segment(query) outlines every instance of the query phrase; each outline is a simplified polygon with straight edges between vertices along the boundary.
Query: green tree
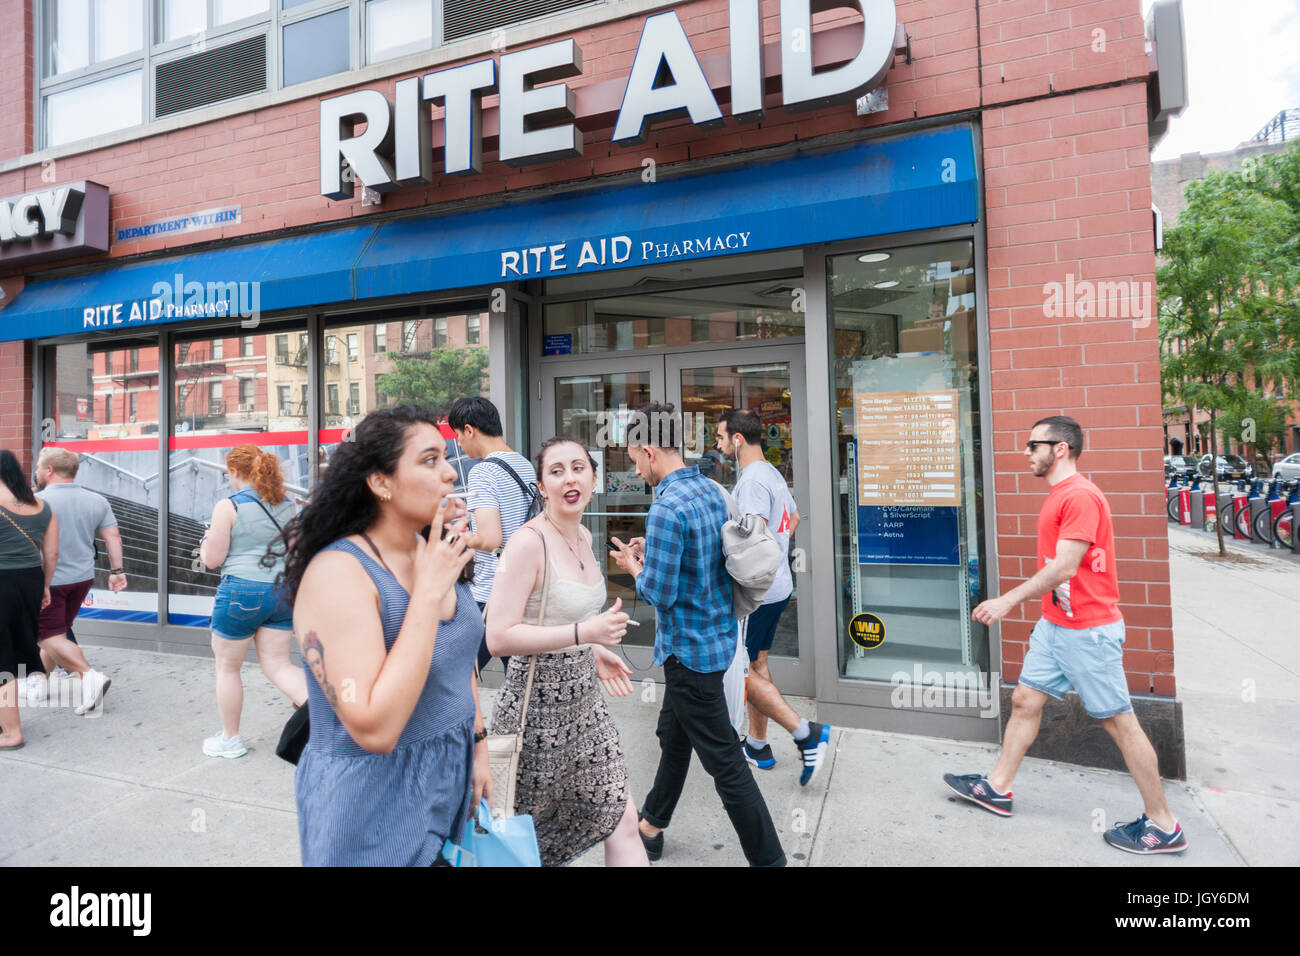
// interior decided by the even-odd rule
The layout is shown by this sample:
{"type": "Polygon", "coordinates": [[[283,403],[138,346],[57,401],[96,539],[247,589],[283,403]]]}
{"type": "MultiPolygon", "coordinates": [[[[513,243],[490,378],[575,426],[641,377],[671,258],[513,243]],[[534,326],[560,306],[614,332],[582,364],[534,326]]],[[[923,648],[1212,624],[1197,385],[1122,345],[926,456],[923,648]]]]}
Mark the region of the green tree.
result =
{"type": "Polygon", "coordinates": [[[441,348],[426,354],[399,356],[394,359],[392,370],[381,375],[377,383],[377,395],[387,405],[411,404],[425,407],[438,416],[445,415],[454,399],[483,394],[485,376],[489,362],[489,352],[483,348],[441,348]]]}
{"type": "MultiPolygon", "coordinates": [[[[1166,232],[1162,264],[1157,271],[1160,302],[1159,332],[1162,346],[1162,386],[1166,396],[1184,404],[1193,415],[1198,408],[1209,412],[1210,455],[1219,455],[1218,433],[1224,413],[1238,426],[1259,403],[1259,382],[1296,382],[1297,339],[1293,325],[1296,279],[1292,246],[1297,214],[1280,195],[1258,187],[1262,178],[1253,166],[1248,173],[1216,173],[1187,187],[1187,205],[1176,227],[1166,232]]],[[[1219,496],[1217,468],[1212,468],[1214,500],[1219,496]]],[[[1220,554],[1225,552],[1222,527],[1217,527],[1220,554]]]]}

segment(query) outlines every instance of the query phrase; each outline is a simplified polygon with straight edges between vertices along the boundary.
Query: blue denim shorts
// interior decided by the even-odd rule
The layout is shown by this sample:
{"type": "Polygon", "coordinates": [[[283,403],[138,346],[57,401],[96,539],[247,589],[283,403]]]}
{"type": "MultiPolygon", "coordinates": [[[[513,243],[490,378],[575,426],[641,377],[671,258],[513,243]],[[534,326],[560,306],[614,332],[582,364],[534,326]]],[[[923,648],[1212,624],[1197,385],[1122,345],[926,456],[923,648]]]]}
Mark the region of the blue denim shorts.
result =
{"type": "Polygon", "coordinates": [[[1088,714],[1101,720],[1132,710],[1122,658],[1125,629],[1123,620],[1091,628],[1076,630],[1064,628],[1042,618],[1037,623],[1031,635],[1029,649],[1023,662],[1019,683],[1061,700],[1071,688],[1078,693],[1088,714]]]}
{"type": "Polygon", "coordinates": [[[292,630],[292,608],[282,600],[273,583],[252,581],[232,576],[222,578],[216,594],[211,620],[211,629],[217,636],[231,640],[243,640],[251,637],[262,627],[280,630],[292,630]]]}

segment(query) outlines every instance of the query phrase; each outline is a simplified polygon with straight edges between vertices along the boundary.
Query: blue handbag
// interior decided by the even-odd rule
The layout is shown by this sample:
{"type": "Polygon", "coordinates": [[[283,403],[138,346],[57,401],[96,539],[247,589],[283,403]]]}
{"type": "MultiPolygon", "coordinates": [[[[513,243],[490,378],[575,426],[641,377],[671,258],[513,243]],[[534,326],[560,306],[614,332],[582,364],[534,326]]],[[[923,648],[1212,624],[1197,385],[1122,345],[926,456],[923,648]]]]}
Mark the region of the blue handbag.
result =
{"type": "Polygon", "coordinates": [[[541,863],[534,822],[531,815],[517,815],[493,819],[488,802],[485,798],[481,803],[474,818],[467,822],[460,840],[456,844],[447,839],[442,851],[443,857],[455,867],[540,867],[541,863]]]}

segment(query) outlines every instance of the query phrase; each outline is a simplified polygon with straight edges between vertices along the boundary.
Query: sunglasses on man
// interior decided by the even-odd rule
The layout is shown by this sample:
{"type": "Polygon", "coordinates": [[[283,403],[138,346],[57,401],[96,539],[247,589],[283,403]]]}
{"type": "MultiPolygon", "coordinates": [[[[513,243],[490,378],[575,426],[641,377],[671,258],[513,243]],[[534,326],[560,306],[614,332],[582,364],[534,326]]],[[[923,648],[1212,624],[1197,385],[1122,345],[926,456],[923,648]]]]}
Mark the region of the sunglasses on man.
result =
{"type": "Polygon", "coordinates": [[[1037,445],[1057,445],[1055,444],[1066,443],[1061,440],[1029,440],[1026,444],[1026,451],[1033,453],[1037,445]]]}

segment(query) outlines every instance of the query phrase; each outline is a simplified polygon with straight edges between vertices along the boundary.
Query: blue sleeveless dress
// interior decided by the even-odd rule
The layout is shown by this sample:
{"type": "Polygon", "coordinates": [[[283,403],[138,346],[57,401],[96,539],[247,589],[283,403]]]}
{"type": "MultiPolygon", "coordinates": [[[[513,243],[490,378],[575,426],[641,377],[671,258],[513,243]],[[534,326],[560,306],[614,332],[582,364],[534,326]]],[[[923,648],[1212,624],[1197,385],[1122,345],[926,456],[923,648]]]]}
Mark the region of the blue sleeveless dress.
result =
{"type": "MultiPolygon", "coordinates": [[[[350,737],[304,662],[309,695],[310,737],[297,766],[295,786],[303,866],[430,866],[438,856],[446,838],[459,835],[470,812],[475,707],[469,681],[485,629],[469,584],[457,583],[457,610],[452,620],[440,622],[428,677],[414,710],[391,755],[377,755],[364,750],[350,737]]],[[[341,550],[358,558],[380,593],[383,636],[387,651],[393,647],[409,604],[409,594],[386,569],[353,543],[342,538],[323,550],[341,550]]]]}

